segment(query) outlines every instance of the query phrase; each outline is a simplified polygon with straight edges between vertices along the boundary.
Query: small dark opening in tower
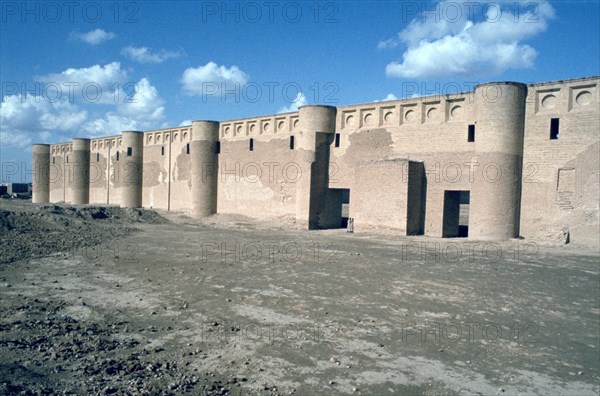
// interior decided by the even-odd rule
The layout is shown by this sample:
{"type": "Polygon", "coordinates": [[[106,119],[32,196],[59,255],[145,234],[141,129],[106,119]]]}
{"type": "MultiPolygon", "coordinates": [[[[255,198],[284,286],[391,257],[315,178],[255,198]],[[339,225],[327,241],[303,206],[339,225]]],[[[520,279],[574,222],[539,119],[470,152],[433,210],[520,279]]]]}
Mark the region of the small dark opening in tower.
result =
{"type": "Polygon", "coordinates": [[[188,142],[186,145],[186,154],[188,154],[189,156],[190,152],[190,145],[188,142]]]}
{"type": "Polygon", "coordinates": [[[254,142],[253,138],[250,138],[249,141],[249,151],[253,151],[254,149],[254,142]]]}
{"type": "Polygon", "coordinates": [[[335,135],[335,142],[334,146],[337,147],[341,146],[340,145],[340,135],[341,134],[337,133],[335,135]]]}
{"type": "Polygon", "coordinates": [[[119,161],[119,152],[117,152],[116,155],[116,161],[119,161]]]}
{"type": "Polygon", "coordinates": [[[55,164],[55,157],[52,158],[52,163],[55,164]]]}
{"type": "Polygon", "coordinates": [[[468,237],[469,221],[470,199],[470,191],[461,191],[459,199],[460,200],[459,211],[459,224],[458,237],[464,237],[464,238],[468,237]]]}
{"type": "Polygon", "coordinates": [[[468,142],[474,142],[475,140],[475,125],[472,124],[468,126],[468,142]]]}
{"type": "Polygon", "coordinates": [[[292,134],[292,136],[290,136],[289,146],[290,150],[294,150],[295,138],[292,134]]]}
{"type": "Polygon", "coordinates": [[[559,118],[553,118],[551,119],[550,128],[550,138],[551,140],[555,140],[558,139],[559,135],[559,118]]]}
{"type": "Polygon", "coordinates": [[[133,156],[132,155],[132,147],[127,147],[127,157],[133,156]]]}
{"type": "Polygon", "coordinates": [[[164,156],[165,152],[165,150],[164,146],[161,146],[161,156],[164,156]]]}
{"type": "Polygon", "coordinates": [[[69,161],[69,158],[67,154],[66,159],[66,163],[70,162],[69,161]]]}
{"type": "Polygon", "coordinates": [[[215,144],[214,149],[214,153],[216,154],[220,154],[221,148],[220,141],[216,141],[215,144]]]}
{"type": "Polygon", "coordinates": [[[350,190],[348,189],[342,189],[342,198],[341,219],[341,228],[347,228],[348,224],[349,212],[350,190]]]}
{"type": "Polygon", "coordinates": [[[96,153],[96,162],[99,162],[100,158],[99,153],[96,153]]]}
{"type": "Polygon", "coordinates": [[[470,206],[470,191],[464,191],[446,190],[444,193],[443,220],[442,237],[447,238],[468,237],[469,212],[470,206]]]}

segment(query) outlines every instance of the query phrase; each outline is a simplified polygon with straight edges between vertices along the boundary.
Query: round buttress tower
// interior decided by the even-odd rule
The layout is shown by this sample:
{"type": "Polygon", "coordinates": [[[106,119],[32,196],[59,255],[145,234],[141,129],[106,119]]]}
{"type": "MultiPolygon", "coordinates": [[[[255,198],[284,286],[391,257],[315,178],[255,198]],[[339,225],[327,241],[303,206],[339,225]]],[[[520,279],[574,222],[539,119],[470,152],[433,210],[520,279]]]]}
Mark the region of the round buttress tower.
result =
{"type": "Polygon", "coordinates": [[[123,156],[119,161],[119,176],[121,179],[122,190],[121,201],[121,206],[124,207],[138,208],[142,206],[143,154],[143,133],[138,131],[124,131],[122,134],[122,149],[119,154],[123,156]]]}
{"type": "Polygon", "coordinates": [[[319,218],[326,205],[326,195],[328,187],[329,148],[335,133],[337,108],[332,106],[314,105],[300,106],[299,113],[300,138],[298,139],[297,160],[303,174],[296,185],[296,222],[300,225],[309,229],[316,229],[320,227],[319,218]]]}
{"type": "Polygon", "coordinates": [[[217,193],[218,171],[218,159],[217,148],[219,137],[219,123],[214,121],[193,121],[192,126],[191,144],[190,146],[191,152],[192,204],[193,216],[199,218],[208,216],[217,212],[217,193]]]}
{"type": "Polygon", "coordinates": [[[46,144],[34,144],[32,149],[33,155],[32,162],[34,174],[32,180],[32,203],[49,203],[50,179],[50,145],[46,144]]]}
{"type": "Polygon", "coordinates": [[[475,105],[476,125],[475,146],[477,165],[470,204],[469,236],[475,239],[492,240],[504,240],[519,236],[521,184],[525,111],[527,88],[525,84],[510,82],[479,84],[475,89],[475,105]]]}
{"type": "Polygon", "coordinates": [[[90,157],[90,139],[75,138],[72,142],[72,152],[71,159],[69,163],[68,176],[67,184],[71,191],[71,204],[89,204],[89,179],[90,157]]]}

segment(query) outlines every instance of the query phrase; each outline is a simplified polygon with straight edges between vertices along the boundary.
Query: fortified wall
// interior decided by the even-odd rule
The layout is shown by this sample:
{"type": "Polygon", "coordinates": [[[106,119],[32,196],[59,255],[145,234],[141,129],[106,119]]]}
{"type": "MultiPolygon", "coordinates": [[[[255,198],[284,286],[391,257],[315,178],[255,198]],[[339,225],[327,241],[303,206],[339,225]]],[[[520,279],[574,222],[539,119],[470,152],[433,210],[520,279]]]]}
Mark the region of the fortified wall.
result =
{"type": "Polygon", "coordinates": [[[513,82],[479,84],[472,92],[345,106],[303,106],[298,112],[224,121],[195,121],[189,126],[142,132],[125,130],[122,135],[47,145],[36,144],[33,148],[34,171],[33,202],[64,202],[74,204],[112,204],[188,212],[199,218],[218,213],[234,213],[260,218],[291,217],[305,229],[342,228],[348,217],[353,218],[356,232],[374,227],[394,229],[401,235],[462,236],[483,240],[502,240],[520,236],[534,240],[566,235],[570,242],[599,247],[597,230],[599,225],[599,77],[527,85],[513,82]]]}

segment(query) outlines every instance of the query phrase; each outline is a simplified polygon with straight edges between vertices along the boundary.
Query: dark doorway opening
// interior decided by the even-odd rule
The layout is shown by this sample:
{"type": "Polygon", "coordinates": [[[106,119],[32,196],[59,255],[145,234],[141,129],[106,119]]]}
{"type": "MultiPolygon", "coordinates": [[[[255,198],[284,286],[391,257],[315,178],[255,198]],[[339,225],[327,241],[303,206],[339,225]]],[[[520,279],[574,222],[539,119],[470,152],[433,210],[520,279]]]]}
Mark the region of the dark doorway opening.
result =
{"type": "Polygon", "coordinates": [[[407,211],[407,235],[424,235],[425,221],[427,186],[426,174],[423,163],[410,161],[408,171],[408,188],[407,211]]]}
{"type": "Polygon", "coordinates": [[[326,203],[323,211],[319,215],[319,228],[328,229],[347,228],[349,213],[350,193],[350,189],[328,189],[326,196],[326,203]]]}
{"type": "Polygon", "coordinates": [[[350,191],[349,189],[340,189],[342,190],[341,195],[342,202],[341,209],[341,228],[347,228],[349,215],[350,191]]]}
{"type": "Polygon", "coordinates": [[[443,225],[442,236],[450,238],[460,237],[464,238],[468,237],[469,206],[470,206],[470,191],[450,191],[446,190],[444,194],[443,225]]]}
{"type": "Polygon", "coordinates": [[[462,237],[464,238],[468,237],[468,232],[470,200],[470,195],[469,191],[461,191],[460,194],[459,220],[459,233],[458,237],[462,237]]]}

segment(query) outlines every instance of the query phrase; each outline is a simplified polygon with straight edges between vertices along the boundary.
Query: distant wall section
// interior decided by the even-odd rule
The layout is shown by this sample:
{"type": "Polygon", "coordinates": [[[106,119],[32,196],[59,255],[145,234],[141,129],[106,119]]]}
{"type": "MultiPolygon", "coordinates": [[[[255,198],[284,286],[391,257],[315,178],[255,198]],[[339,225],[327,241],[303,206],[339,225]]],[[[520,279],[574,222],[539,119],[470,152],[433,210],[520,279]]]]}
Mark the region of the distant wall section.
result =
{"type": "Polygon", "coordinates": [[[530,85],[526,106],[526,111],[521,209],[521,233],[525,238],[551,241],[562,240],[566,231],[572,243],[598,247],[599,211],[599,155],[600,108],[599,91],[600,78],[591,78],[530,85]]]}

